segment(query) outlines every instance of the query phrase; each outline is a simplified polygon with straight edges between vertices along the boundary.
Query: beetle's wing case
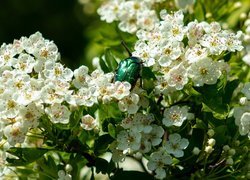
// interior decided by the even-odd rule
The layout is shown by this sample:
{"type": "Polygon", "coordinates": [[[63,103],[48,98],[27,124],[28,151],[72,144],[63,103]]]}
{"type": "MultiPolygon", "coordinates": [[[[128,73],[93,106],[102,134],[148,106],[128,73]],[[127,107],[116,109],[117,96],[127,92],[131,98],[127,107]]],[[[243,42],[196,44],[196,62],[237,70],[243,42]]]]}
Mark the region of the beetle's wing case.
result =
{"type": "Polygon", "coordinates": [[[118,68],[116,72],[115,79],[115,81],[126,81],[130,83],[132,87],[133,86],[134,86],[136,82],[140,75],[141,67],[141,60],[139,58],[135,57],[130,57],[125,59],[120,62],[118,68]]]}

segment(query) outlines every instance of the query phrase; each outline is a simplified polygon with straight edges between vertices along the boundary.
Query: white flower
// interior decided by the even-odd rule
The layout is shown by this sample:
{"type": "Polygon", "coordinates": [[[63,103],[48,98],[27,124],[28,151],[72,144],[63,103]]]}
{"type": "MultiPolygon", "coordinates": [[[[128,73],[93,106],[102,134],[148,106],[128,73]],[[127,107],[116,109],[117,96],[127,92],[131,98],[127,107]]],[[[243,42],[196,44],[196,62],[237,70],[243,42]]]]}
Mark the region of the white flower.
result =
{"type": "Polygon", "coordinates": [[[160,56],[159,60],[158,60],[160,65],[164,67],[168,66],[173,62],[171,61],[175,60],[181,56],[182,52],[182,43],[175,41],[166,41],[162,43],[159,48],[160,56]]]}
{"type": "Polygon", "coordinates": [[[198,61],[199,60],[204,58],[207,57],[208,53],[206,48],[202,48],[199,44],[194,45],[196,46],[190,47],[188,48],[185,53],[185,57],[188,61],[189,63],[193,63],[198,61]]]}
{"type": "Polygon", "coordinates": [[[148,137],[150,141],[152,144],[152,146],[156,146],[160,144],[162,141],[162,137],[164,134],[164,129],[160,126],[153,124],[151,125],[152,129],[148,135],[148,137]]]}
{"type": "Polygon", "coordinates": [[[197,44],[197,43],[203,35],[204,33],[203,27],[202,27],[201,23],[198,23],[196,19],[195,21],[189,22],[187,26],[187,36],[189,40],[188,43],[190,47],[191,45],[191,47],[197,44]]]}
{"type": "Polygon", "coordinates": [[[48,61],[49,62],[45,63],[45,67],[43,71],[44,75],[47,79],[54,79],[66,81],[71,81],[71,80],[73,76],[73,72],[68,68],[64,68],[62,64],[58,63],[56,63],[48,61]]]}
{"type": "Polygon", "coordinates": [[[250,82],[246,83],[245,82],[243,89],[240,91],[248,98],[246,99],[250,100],[250,82]]]}
{"type": "Polygon", "coordinates": [[[243,48],[242,44],[238,37],[233,33],[227,32],[228,31],[224,31],[222,32],[225,37],[226,41],[225,44],[226,42],[225,46],[226,45],[228,51],[233,52],[237,51],[241,51],[243,48]]]}
{"type": "Polygon", "coordinates": [[[148,67],[153,65],[155,64],[155,60],[152,56],[153,52],[152,54],[152,49],[149,45],[142,41],[137,41],[134,48],[135,48],[135,52],[131,53],[136,57],[140,57],[142,59],[143,63],[143,65],[148,67]]]}
{"type": "Polygon", "coordinates": [[[11,66],[15,65],[16,61],[17,61],[15,57],[15,56],[17,53],[15,50],[15,48],[13,48],[12,44],[8,44],[8,45],[4,43],[4,44],[1,45],[0,50],[0,66],[11,66]]]}
{"type": "Polygon", "coordinates": [[[122,19],[124,20],[122,21],[118,24],[118,26],[122,31],[131,33],[135,33],[138,28],[137,23],[137,19],[135,14],[127,14],[127,15],[126,19],[122,19]]]}
{"type": "Polygon", "coordinates": [[[31,73],[35,64],[35,60],[34,59],[31,55],[27,54],[20,54],[18,57],[17,63],[12,67],[14,67],[19,70],[25,73],[31,73]]]}
{"type": "Polygon", "coordinates": [[[17,122],[13,124],[11,124],[9,125],[4,128],[4,134],[7,138],[8,143],[13,146],[14,146],[18,143],[22,143],[25,139],[25,136],[27,132],[28,128],[24,126],[21,122],[17,122]]]}
{"type": "Polygon", "coordinates": [[[147,9],[143,11],[139,11],[137,14],[137,21],[138,19],[137,23],[140,28],[148,30],[152,30],[153,29],[155,25],[159,20],[157,16],[155,11],[153,10],[151,10],[147,9]]]}
{"type": "Polygon", "coordinates": [[[110,23],[114,21],[114,20],[118,20],[117,15],[118,14],[120,10],[120,5],[125,1],[123,0],[114,0],[112,1],[108,1],[100,7],[97,11],[97,13],[101,16],[101,20],[106,21],[108,23],[110,23]]]}
{"type": "Polygon", "coordinates": [[[78,69],[74,70],[74,78],[75,78],[72,82],[76,88],[80,89],[82,87],[87,86],[87,82],[90,77],[88,74],[88,67],[84,66],[80,66],[78,69]]]}
{"type": "Polygon", "coordinates": [[[162,121],[164,125],[168,127],[173,125],[176,126],[181,126],[186,119],[188,119],[189,114],[188,111],[189,108],[187,106],[183,106],[181,107],[177,105],[176,105],[174,106],[173,106],[164,110],[164,117],[162,121]]]}
{"type": "Polygon", "coordinates": [[[206,47],[209,51],[210,54],[215,55],[219,55],[224,51],[227,49],[226,44],[226,38],[220,33],[214,33],[212,34],[205,34],[200,40],[200,44],[204,47],[206,47]]]}
{"type": "Polygon", "coordinates": [[[97,99],[97,98],[99,94],[96,88],[95,87],[92,87],[88,88],[83,88],[79,89],[79,90],[76,94],[70,95],[72,94],[67,94],[65,98],[66,101],[70,104],[74,106],[85,106],[90,107],[94,105],[94,104],[98,102],[97,99]]]}
{"type": "Polygon", "coordinates": [[[167,82],[169,86],[175,88],[176,90],[180,90],[183,89],[184,85],[188,83],[188,78],[186,68],[182,65],[178,65],[180,66],[177,66],[171,69],[168,73],[167,78],[167,82]]]}
{"type": "Polygon", "coordinates": [[[20,107],[22,106],[20,105],[15,101],[13,97],[13,93],[14,93],[12,89],[8,90],[7,90],[1,95],[0,102],[1,105],[0,108],[1,117],[4,118],[13,118],[18,115],[20,107]]]}
{"type": "Polygon", "coordinates": [[[166,165],[170,165],[172,163],[172,159],[170,155],[168,155],[166,151],[163,149],[161,149],[157,151],[152,153],[150,156],[149,162],[147,164],[148,169],[152,171],[155,171],[156,175],[154,176],[158,179],[162,179],[166,177],[166,171],[164,169],[166,165]]]}
{"type": "Polygon", "coordinates": [[[114,90],[114,94],[112,94],[112,98],[113,97],[119,100],[123,99],[124,97],[129,95],[130,93],[131,86],[130,83],[127,82],[123,82],[117,81],[114,83],[113,92],[114,90]]]}
{"type": "Polygon", "coordinates": [[[146,115],[141,113],[137,113],[134,115],[133,122],[133,127],[132,125],[131,130],[137,131],[140,132],[149,133],[152,129],[151,125],[150,124],[154,121],[154,117],[153,114],[148,114],[146,115]]]}
{"type": "Polygon", "coordinates": [[[218,65],[218,62],[213,61],[212,59],[207,57],[207,58],[202,59],[197,62],[194,63],[189,67],[188,72],[189,77],[191,78],[194,83],[195,86],[202,86],[205,84],[210,84],[208,85],[214,84],[216,83],[221,74],[220,69],[218,65]]]}
{"type": "Polygon", "coordinates": [[[90,115],[88,114],[84,116],[83,116],[81,120],[80,126],[84,129],[86,130],[90,130],[94,129],[97,125],[97,120],[90,115]]]}
{"type": "Polygon", "coordinates": [[[22,121],[24,125],[30,128],[34,128],[38,126],[39,122],[40,121],[38,121],[41,116],[42,116],[43,112],[43,107],[41,106],[37,106],[36,104],[32,103],[30,104],[26,107],[26,106],[21,108],[19,113],[20,113],[21,118],[22,116],[22,121]]]}
{"type": "Polygon", "coordinates": [[[180,138],[182,137],[178,134],[176,133],[169,135],[169,139],[164,146],[164,147],[169,154],[172,154],[176,157],[180,157],[184,156],[184,154],[183,149],[186,149],[189,143],[190,142],[186,139],[184,138],[180,138]]]}
{"type": "Polygon", "coordinates": [[[120,150],[127,150],[136,151],[140,149],[141,143],[141,134],[139,132],[133,131],[126,131],[124,130],[120,132],[119,133],[117,136],[117,143],[118,141],[117,148],[120,150]]]}
{"type": "Polygon", "coordinates": [[[247,135],[248,133],[248,137],[250,140],[250,112],[244,112],[241,117],[240,120],[237,121],[240,121],[238,125],[239,127],[239,131],[241,135],[247,135]]]}
{"type": "Polygon", "coordinates": [[[50,117],[48,118],[52,121],[50,122],[56,123],[60,123],[65,124],[69,123],[70,116],[71,112],[69,110],[65,105],[60,105],[62,104],[55,103],[50,106],[46,108],[45,109],[45,113],[50,117]]]}
{"type": "Polygon", "coordinates": [[[139,96],[137,94],[133,93],[129,94],[131,95],[125,97],[118,102],[118,106],[121,111],[123,112],[127,111],[130,114],[134,114],[138,111],[139,107],[138,104],[139,100],[139,96]]]}
{"type": "Polygon", "coordinates": [[[173,14],[174,15],[168,14],[162,16],[163,21],[160,22],[161,24],[160,28],[162,33],[166,38],[171,40],[172,41],[182,41],[186,32],[186,28],[184,26],[183,20],[184,16],[182,11],[178,11],[173,14]]]}
{"type": "Polygon", "coordinates": [[[64,96],[66,95],[60,95],[56,90],[56,85],[53,83],[51,82],[47,84],[41,89],[41,93],[40,96],[42,101],[47,104],[62,103],[64,100],[64,96]]]}

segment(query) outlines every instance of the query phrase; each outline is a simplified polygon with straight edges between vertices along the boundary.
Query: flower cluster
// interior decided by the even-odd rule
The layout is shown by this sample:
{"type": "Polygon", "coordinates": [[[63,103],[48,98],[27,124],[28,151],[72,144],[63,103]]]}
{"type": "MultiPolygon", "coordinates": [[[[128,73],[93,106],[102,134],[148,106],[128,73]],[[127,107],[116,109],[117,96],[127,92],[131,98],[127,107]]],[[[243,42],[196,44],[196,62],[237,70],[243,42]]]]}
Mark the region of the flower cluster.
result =
{"type": "Polygon", "coordinates": [[[234,113],[235,123],[238,127],[239,125],[239,131],[241,135],[248,135],[249,140],[250,138],[250,83],[246,83],[243,88],[242,91],[242,92],[245,96],[240,99],[240,104],[242,104],[242,106],[236,107],[234,109],[234,113]]]}
{"type": "Polygon", "coordinates": [[[245,32],[243,36],[243,41],[245,44],[244,54],[242,59],[246,64],[250,65],[250,13],[249,16],[246,20],[244,24],[245,26],[245,32]]]}
{"type": "Polygon", "coordinates": [[[162,20],[156,23],[153,30],[149,31],[141,29],[137,31],[137,36],[139,39],[136,44],[133,54],[135,56],[141,57],[145,66],[152,66],[154,71],[161,72],[157,75],[156,92],[165,94],[173,91],[182,90],[187,83],[188,83],[190,79],[194,86],[199,86],[215,84],[220,76],[228,73],[230,69],[228,64],[222,59],[214,58],[220,56],[227,51],[231,52],[240,51],[243,47],[239,38],[239,36],[231,32],[221,29],[219,23],[214,22],[210,24],[203,22],[192,21],[185,25],[183,20],[184,16],[181,10],[170,15],[164,10],[160,12],[162,20]]]}
{"type": "Polygon", "coordinates": [[[58,62],[60,55],[56,46],[52,41],[45,40],[40,33],[35,33],[28,38],[23,36],[20,40],[16,40],[11,44],[3,44],[0,49],[0,66],[1,96],[0,100],[2,104],[0,111],[1,117],[1,127],[0,131],[7,140],[9,144],[13,146],[24,141],[27,133],[29,129],[36,128],[39,124],[38,120],[43,114],[47,114],[50,120],[55,123],[68,123],[70,112],[68,108],[61,104],[64,100],[64,93],[68,91],[70,85],[69,83],[74,73],[69,69],[64,67],[58,62]]]}
{"type": "Polygon", "coordinates": [[[135,0],[131,0],[127,1],[123,0],[110,0],[106,2],[98,9],[97,13],[101,15],[101,20],[105,20],[108,24],[114,21],[120,21],[118,26],[121,30],[126,32],[133,33],[137,31],[139,29],[144,29],[151,30],[153,29],[155,24],[158,20],[156,12],[152,9],[152,7],[155,3],[165,1],[163,0],[141,0],[143,1],[135,0]]]}
{"type": "MultiPolygon", "coordinates": [[[[37,32],[29,37],[23,37],[19,40],[15,40],[12,44],[3,44],[0,49],[0,83],[1,81],[0,101],[2,105],[0,109],[1,118],[0,125],[0,136],[6,138],[9,144],[14,146],[18,143],[23,143],[28,130],[36,128],[39,124],[39,120],[44,114],[52,123],[69,124],[71,112],[70,108],[83,106],[90,107],[99,102],[107,103],[111,101],[119,101],[118,104],[121,111],[132,114],[136,113],[139,108],[139,95],[135,93],[130,93],[131,85],[127,82],[117,82],[113,83],[113,73],[109,73],[105,74],[102,70],[98,69],[94,71],[89,75],[87,66],[82,66],[73,71],[59,63],[60,55],[56,46],[53,42],[47,40],[42,37],[41,33],[37,32]]],[[[90,130],[97,126],[97,121],[92,117],[86,115],[82,119],[81,127],[87,130],[90,130]]]]}
{"type": "MultiPolygon", "coordinates": [[[[116,140],[110,148],[113,154],[112,159],[117,162],[121,161],[128,155],[132,155],[137,153],[146,154],[151,152],[148,164],[147,163],[148,168],[156,173],[155,177],[160,179],[166,177],[166,172],[164,168],[167,165],[172,165],[172,155],[177,158],[185,156],[184,155],[183,149],[186,149],[189,143],[188,139],[182,138],[178,133],[170,134],[167,139],[163,136],[167,134],[167,133],[162,126],[156,125],[154,115],[150,114],[137,113],[132,117],[127,117],[122,121],[121,126],[125,129],[118,133],[116,140]]],[[[176,112],[177,117],[178,115],[182,112],[176,112]]],[[[185,115],[183,115],[183,119],[185,119],[185,115]]]]}

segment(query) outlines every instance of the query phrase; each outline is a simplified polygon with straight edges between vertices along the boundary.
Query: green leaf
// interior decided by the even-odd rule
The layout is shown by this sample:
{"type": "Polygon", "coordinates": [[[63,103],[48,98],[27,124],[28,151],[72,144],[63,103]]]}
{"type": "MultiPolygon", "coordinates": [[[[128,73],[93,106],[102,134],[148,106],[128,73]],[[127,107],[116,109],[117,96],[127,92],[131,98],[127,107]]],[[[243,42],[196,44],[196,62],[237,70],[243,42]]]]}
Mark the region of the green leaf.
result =
{"type": "Polygon", "coordinates": [[[201,129],[206,130],[207,128],[207,124],[206,124],[200,119],[196,118],[196,124],[192,127],[196,129],[201,129]]]}
{"type": "Polygon", "coordinates": [[[116,137],[116,133],[115,126],[111,123],[109,123],[108,126],[108,131],[109,135],[115,139],[116,137]]]}
{"type": "Polygon", "coordinates": [[[107,66],[109,69],[109,70],[113,72],[114,71],[117,69],[118,64],[116,60],[111,52],[111,51],[108,47],[108,50],[107,48],[104,54],[105,55],[105,59],[107,66]]]}
{"type": "Polygon", "coordinates": [[[129,180],[127,179],[132,180],[154,180],[153,176],[148,174],[148,173],[136,171],[120,171],[122,170],[118,171],[114,174],[115,175],[111,177],[111,180],[129,180]]]}
{"type": "Polygon", "coordinates": [[[101,68],[104,72],[105,73],[111,72],[109,70],[109,69],[106,64],[105,61],[101,56],[100,58],[100,62],[99,60],[101,68]]]}
{"type": "Polygon", "coordinates": [[[201,96],[201,93],[200,93],[196,90],[193,88],[191,84],[186,85],[187,88],[184,88],[184,92],[188,95],[193,96],[201,96]]]}
{"type": "Polygon", "coordinates": [[[227,127],[226,125],[222,125],[217,127],[213,130],[215,130],[215,134],[213,138],[216,139],[216,143],[217,145],[221,145],[226,143],[228,139],[226,135],[227,127]]]}
{"type": "Polygon", "coordinates": [[[198,21],[202,21],[205,20],[205,15],[204,17],[205,11],[201,3],[199,2],[196,3],[195,12],[194,10],[195,17],[198,21]]]}
{"type": "Polygon", "coordinates": [[[54,163],[54,159],[50,154],[47,158],[46,160],[46,158],[42,158],[37,161],[36,161],[40,170],[41,174],[40,173],[39,178],[41,175],[44,179],[53,178],[57,178],[58,176],[57,174],[58,170],[58,166],[57,168],[55,161],[54,163]]]}
{"type": "Polygon", "coordinates": [[[107,160],[100,158],[96,158],[95,164],[96,170],[97,173],[101,173],[100,172],[104,174],[106,174],[107,173],[109,164],[107,160]]]}
{"type": "Polygon", "coordinates": [[[221,120],[226,119],[229,113],[230,107],[227,105],[214,104],[214,106],[211,104],[209,104],[209,106],[203,103],[202,104],[202,110],[205,112],[211,112],[216,119],[220,119],[221,120]]]}
{"type": "Polygon", "coordinates": [[[108,134],[107,134],[100,136],[95,142],[94,147],[94,151],[96,155],[100,155],[106,152],[107,152],[107,150],[109,146],[114,140],[114,138],[113,138],[108,134]]]}
{"type": "Polygon", "coordinates": [[[121,111],[116,110],[118,109],[118,104],[116,103],[111,103],[107,104],[100,104],[98,111],[98,116],[101,122],[102,121],[106,119],[112,118],[116,119],[120,117],[121,117],[121,111]]]}
{"type": "Polygon", "coordinates": [[[45,154],[45,153],[49,151],[47,149],[37,148],[20,148],[12,147],[14,148],[10,148],[7,152],[19,158],[17,159],[11,158],[7,158],[7,161],[10,165],[15,166],[19,166],[26,165],[33,162],[37,160],[45,154]]]}
{"type": "Polygon", "coordinates": [[[147,67],[143,67],[142,70],[142,78],[145,79],[151,79],[156,80],[155,74],[152,72],[151,68],[147,67]]]}

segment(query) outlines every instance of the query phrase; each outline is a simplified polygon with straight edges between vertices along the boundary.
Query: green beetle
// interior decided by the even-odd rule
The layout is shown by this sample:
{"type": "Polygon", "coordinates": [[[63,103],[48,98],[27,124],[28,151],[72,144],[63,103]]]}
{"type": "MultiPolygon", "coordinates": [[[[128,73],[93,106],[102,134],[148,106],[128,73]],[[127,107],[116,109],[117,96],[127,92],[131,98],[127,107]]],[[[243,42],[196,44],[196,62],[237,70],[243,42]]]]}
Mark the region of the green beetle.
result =
{"type": "Polygon", "coordinates": [[[123,60],[119,63],[118,68],[115,75],[115,81],[126,81],[130,83],[132,88],[136,84],[137,80],[140,76],[142,67],[142,61],[140,58],[131,56],[123,60]]]}

